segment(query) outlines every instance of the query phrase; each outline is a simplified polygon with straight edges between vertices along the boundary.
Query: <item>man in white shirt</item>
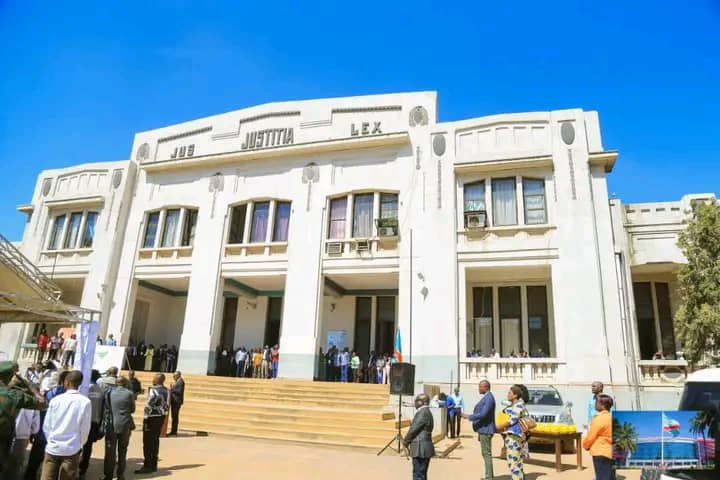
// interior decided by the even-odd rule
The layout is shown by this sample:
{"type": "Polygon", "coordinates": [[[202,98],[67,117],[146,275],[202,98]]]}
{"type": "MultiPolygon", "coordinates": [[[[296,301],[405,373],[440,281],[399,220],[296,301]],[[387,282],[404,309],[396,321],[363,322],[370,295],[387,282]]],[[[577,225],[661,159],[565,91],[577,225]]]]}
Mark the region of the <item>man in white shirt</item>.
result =
{"type": "Polygon", "coordinates": [[[64,367],[72,367],[74,363],[75,359],[75,355],[77,344],[76,334],[72,334],[69,339],[65,340],[63,346],[63,350],[62,363],[64,367]]]}
{"type": "Polygon", "coordinates": [[[78,475],[78,468],[81,451],[89,435],[91,424],[91,403],[89,399],[79,393],[78,389],[82,382],[83,377],[81,371],[70,371],[64,381],[65,393],[56,397],[50,402],[43,425],[43,430],[47,439],[47,443],[41,476],[41,480],[55,480],[59,478],[77,479],[78,475]]]}
{"type": "Polygon", "coordinates": [[[40,427],[40,412],[37,410],[21,409],[15,421],[15,434],[10,453],[10,460],[8,470],[9,479],[17,478],[21,478],[21,472],[24,472],[27,448],[30,437],[38,432],[40,427]]]}

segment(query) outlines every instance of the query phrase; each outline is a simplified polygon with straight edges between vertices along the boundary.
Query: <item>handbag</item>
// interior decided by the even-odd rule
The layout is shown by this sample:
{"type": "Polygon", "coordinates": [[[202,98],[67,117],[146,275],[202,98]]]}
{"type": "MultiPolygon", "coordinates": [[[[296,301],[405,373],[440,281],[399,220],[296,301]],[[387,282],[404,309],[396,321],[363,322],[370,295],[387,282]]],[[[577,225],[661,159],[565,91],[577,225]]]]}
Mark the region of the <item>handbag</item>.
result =
{"type": "Polygon", "coordinates": [[[527,411],[524,409],[523,414],[519,419],[518,422],[523,433],[527,433],[536,428],[537,423],[533,417],[529,415],[527,411]]]}

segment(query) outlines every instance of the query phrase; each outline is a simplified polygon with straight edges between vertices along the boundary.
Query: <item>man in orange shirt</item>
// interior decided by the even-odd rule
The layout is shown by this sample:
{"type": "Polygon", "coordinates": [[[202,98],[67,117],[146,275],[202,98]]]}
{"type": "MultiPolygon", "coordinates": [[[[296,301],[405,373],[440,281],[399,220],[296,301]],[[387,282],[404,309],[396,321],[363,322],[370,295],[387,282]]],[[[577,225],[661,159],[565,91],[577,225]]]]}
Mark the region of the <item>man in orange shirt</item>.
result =
{"type": "Polygon", "coordinates": [[[583,448],[589,451],[593,459],[596,480],[615,480],[615,472],[613,468],[612,455],[612,417],[610,410],[613,405],[613,399],[609,395],[601,394],[597,396],[596,407],[598,414],[594,416],[590,424],[589,429],[583,441],[583,448]]]}

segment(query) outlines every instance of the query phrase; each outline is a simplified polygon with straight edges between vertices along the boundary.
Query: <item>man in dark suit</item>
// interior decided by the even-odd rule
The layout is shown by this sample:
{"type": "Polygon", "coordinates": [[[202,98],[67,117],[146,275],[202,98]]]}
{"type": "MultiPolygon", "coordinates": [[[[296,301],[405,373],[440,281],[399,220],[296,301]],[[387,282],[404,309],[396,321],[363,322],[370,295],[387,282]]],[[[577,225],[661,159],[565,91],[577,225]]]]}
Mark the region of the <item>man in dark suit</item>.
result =
{"type": "Polygon", "coordinates": [[[430,459],[435,455],[435,451],[432,439],[432,433],[434,425],[433,417],[429,407],[429,397],[424,393],[418,395],[415,399],[416,412],[410,427],[403,442],[406,448],[409,448],[413,463],[413,480],[426,480],[430,459]]]}
{"type": "Polygon", "coordinates": [[[474,408],[473,414],[469,415],[463,412],[462,416],[472,422],[473,429],[478,435],[478,439],[481,445],[481,452],[483,457],[485,468],[484,480],[491,480],[494,474],[493,469],[491,446],[492,437],[496,433],[495,422],[495,400],[493,395],[490,391],[490,384],[486,379],[479,383],[478,389],[480,395],[480,399],[474,408]]]}
{"type": "Polygon", "coordinates": [[[170,403],[172,419],[171,432],[167,435],[177,435],[179,420],[179,412],[181,407],[184,402],[184,392],[185,384],[180,371],[176,371],[173,376],[174,381],[171,387],[170,396],[170,403]]]}
{"type": "Polygon", "coordinates": [[[109,480],[113,478],[115,468],[117,464],[117,478],[123,480],[126,466],[127,450],[131,434],[135,427],[132,415],[135,411],[135,397],[131,389],[130,382],[124,377],[120,377],[117,381],[117,386],[108,390],[105,395],[105,446],[104,479],[109,480]]]}

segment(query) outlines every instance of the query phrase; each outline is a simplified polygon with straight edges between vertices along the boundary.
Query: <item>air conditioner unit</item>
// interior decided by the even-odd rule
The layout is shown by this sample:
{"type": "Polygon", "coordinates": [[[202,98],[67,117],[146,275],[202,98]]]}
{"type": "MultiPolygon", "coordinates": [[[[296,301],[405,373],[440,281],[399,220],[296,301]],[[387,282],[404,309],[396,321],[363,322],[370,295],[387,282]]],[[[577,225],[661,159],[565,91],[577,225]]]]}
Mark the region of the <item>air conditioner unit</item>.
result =
{"type": "Polygon", "coordinates": [[[356,244],[356,249],[359,253],[360,252],[370,251],[370,241],[366,239],[362,239],[364,240],[358,240],[356,244]]]}
{"type": "Polygon", "coordinates": [[[381,237],[392,237],[397,236],[397,231],[396,227],[379,227],[378,230],[378,235],[381,237]]]}
{"type": "Polygon", "coordinates": [[[472,230],[477,229],[481,229],[486,227],[486,211],[475,211],[473,212],[465,212],[465,224],[466,228],[472,230]]]}
{"type": "Polygon", "coordinates": [[[326,249],[328,254],[333,255],[339,255],[343,253],[343,242],[328,242],[326,245],[326,249]]]}

